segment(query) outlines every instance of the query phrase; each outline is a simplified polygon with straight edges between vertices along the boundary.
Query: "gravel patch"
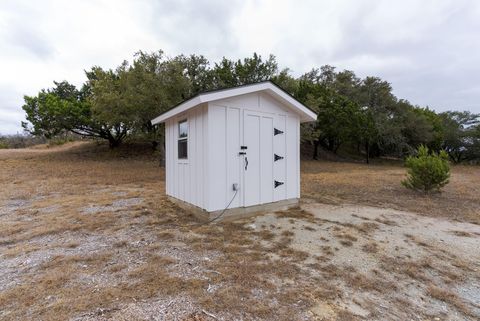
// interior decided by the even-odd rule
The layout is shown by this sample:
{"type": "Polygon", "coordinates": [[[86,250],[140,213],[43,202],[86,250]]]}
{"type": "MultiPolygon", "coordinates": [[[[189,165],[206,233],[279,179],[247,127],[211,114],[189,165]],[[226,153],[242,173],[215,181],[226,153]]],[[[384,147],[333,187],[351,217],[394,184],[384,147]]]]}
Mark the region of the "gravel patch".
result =
{"type": "Polygon", "coordinates": [[[474,306],[475,307],[474,311],[479,315],[480,315],[480,277],[471,281],[460,285],[456,285],[456,291],[463,297],[468,299],[474,306]]]}
{"type": "Polygon", "coordinates": [[[117,200],[113,201],[111,205],[101,206],[96,205],[92,204],[81,209],[81,213],[86,214],[94,214],[102,212],[114,212],[119,210],[126,209],[129,207],[138,205],[142,203],[143,202],[143,198],[133,197],[135,198],[130,198],[117,200]]]}
{"type": "Polygon", "coordinates": [[[31,203],[31,200],[17,199],[10,199],[12,200],[8,200],[5,202],[0,207],[0,216],[11,214],[18,210],[28,207],[31,203]]]}
{"type": "Polygon", "coordinates": [[[58,256],[90,255],[101,252],[110,246],[110,239],[100,235],[92,235],[68,232],[58,235],[47,235],[31,239],[27,242],[27,246],[38,247],[38,249],[27,253],[22,253],[13,257],[8,257],[2,254],[0,257],[2,264],[0,264],[0,292],[22,283],[22,278],[27,274],[32,273],[42,265],[48,262],[58,256]],[[78,242],[78,246],[72,248],[60,246],[50,246],[56,244],[67,244],[71,242],[78,242]]]}
{"type": "MultiPolygon", "coordinates": [[[[123,304],[113,309],[98,309],[90,313],[77,317],[71,319],[71,321],[98,321],[115,320],[119,321],[142,320],[156,321],[177,320],[187,320],[192,315],[199,315],[198,319],[191,320],[216,320],[203,312],[202,309],[190,298],[186,296],[181,297],[174,297],[158,298],[150,300],[138,302],[132,302],[127,304],[123,304]],[[199,317],[203,314],[203,318],[199,317]]],[[[229,320],[222,317],[220,320],[229,320]]]]}
{"type": "Polygon", "coordinates": [[[37,209],[39,210],[39,212],[46,214],[57,212],[61,207],[62,206],[56,205],[52,205],[50,206],[49,206],[37,209]]]}
{"type": "MultiPolygon", "coordinates": [[[[420,281],[405,275],[399,276],[383,270],[381,257],[387,257],[405,262],[419,262],[423,259],[429,259],[435,265],[440,267],[447,264],[452,271],[463,273],[444,258],[455,258],[468,262],[474,272],[463,275],[464,279],[456,281],[456,292],[460,298],[470,303],[473,312],[480,316],[480,296],[478,280],[480,268],[479,225],[456,222],[443,219],[420,216],[413,213],[388,209],[348,205],[339,206],[314,203],[302,204],[302,209],[314,215],[313,219],[304,220],[300,218],[279,217],[275,214],[260,215],[248,227],[258,232],[265,228],[276,234],[277,238],[286,233],[292,237],[291,247],[296,250],[306,252],[310,256],[299,265],[313,277],[321,277],[325,272],[315,264],[317,259],[321,258],[324,266],[330,265],[332,270],[347,271],[352,275],[362,275],[375,281],[377,276],[371,271],[380,271],[381,275],[379,279],[397,285],[398,289],[392,292],[360,291],[354,287],[343,277],[328,281],[338,286],[342,294],[342,299],[335,304],[360,318],[371,320],[382,320],[375,317],[375,312],[387,319],[421,319],[426,315],[442,316],[442,320],[463,320],[459,312],[444,302],[431,298],[425,294],[426,285],[429,281],[420,281]],[[412,307],[409,311],[402,309],[397,300],[402,300],[412,307]],[[377,248],[370,252],[363,249],[364,245],[375,243],[377,248]],[[459,236],[452,231],[465,231],[470,237],[459,236]],[[374,228],[364,229],[369,226],[374,228]]],[[[319,306],[312,309],[317,318],[330,318],[331,310],[329,306],[319,302],[319,306]]],[[[437,271],[421,268],[420,272],[425,274],[435,282],[439,282],[441,278],[437,271]]]]}
{"type": "Polygon", "coordinates": [[[187,279],[192,279],[200,277],[208,280],[207,274],[211,273],[217,273],[206,268],[205,265],[223,255],[219,252],[209,251],[208,252],[204,251],[201,253],[190,248],[183,242],[171,242],[169,245],[159,251],[158,254],[163,257],[170,257],[175,259],[176,263],[169,266],[168,270],[170,274],[187,279]]]}

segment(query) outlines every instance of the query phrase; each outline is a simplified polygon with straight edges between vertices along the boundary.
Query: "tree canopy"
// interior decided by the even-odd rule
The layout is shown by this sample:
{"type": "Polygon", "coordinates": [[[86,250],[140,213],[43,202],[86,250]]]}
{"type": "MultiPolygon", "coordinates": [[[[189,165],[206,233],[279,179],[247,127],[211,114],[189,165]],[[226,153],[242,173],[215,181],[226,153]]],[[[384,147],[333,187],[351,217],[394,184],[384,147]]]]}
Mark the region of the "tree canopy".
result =
{"type": "Polygon", "coordinates": [[[438,114],[429,108],[414,105],[407,100],[395,97],[390,83],[378,77],[369,76],[362,79],[350,70],[337,71],[333,66],[325,65],[295,77],[288,68],[279,69],[275,56],[271,55],[265,58],[255,53],[250,57],[236,60],[224,58],[212,64],[202,55],[182,55],[167,57],[163,51],[148,53],[140,51],[134,55],[132,62],[125,61],[115,69],[105,69],[95,66],[86,71],[86,81],[79,89],[66,81],[54,82],[54,87],[40,90],[36,96],[25,96],[24,109],[27,121],[22,123],[24,129],[34,135],[50,138],[65,132],[108,140],[112,148],[118,146],[123,140],[133,138],[153,142],[155,146],[164,139],[161,131],[149,121],[172,106],[200,92],[269,80],[273,81],[301,102],[316,111],[318,118],[315,123],[302,125],[302,143],[312,146],[312,157],[317,159],[319,148],[334,153],[344,150],[366,158],[367,163],[371,157],[389,156],[404,157],[413,153],[421,144],[436,152],[445,150],[453,162],[480,160],[480,116],[469,112],[453,111],[438,114]]]}

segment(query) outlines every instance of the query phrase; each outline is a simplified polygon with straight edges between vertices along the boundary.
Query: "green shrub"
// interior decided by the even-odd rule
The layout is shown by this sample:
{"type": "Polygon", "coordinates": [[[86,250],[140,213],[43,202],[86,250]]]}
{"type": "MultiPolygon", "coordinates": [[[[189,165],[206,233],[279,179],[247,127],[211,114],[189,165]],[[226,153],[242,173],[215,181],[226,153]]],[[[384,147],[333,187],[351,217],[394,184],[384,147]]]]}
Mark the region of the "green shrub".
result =
{"type": "Polygon", "coordinates": [[[67,137],[54,137],[48,141],[48,146],[51,147],[56,146],[60,146],[73,141],[73,138],[67,137]]]}
{"type": "Polygon", "coordinates": [[[438,191],[449,182],[450,170],[447,153],[443,150],[438,154],[434,152],[430,153],[427,147],[422,145],[418,148],[417,155],[408,157],[405,162],[405,166],[408,168],[407,173],[407,178],[401,183],[406,187],[413,190],[422,191],[426,193],[430,191],[438,191]]]}

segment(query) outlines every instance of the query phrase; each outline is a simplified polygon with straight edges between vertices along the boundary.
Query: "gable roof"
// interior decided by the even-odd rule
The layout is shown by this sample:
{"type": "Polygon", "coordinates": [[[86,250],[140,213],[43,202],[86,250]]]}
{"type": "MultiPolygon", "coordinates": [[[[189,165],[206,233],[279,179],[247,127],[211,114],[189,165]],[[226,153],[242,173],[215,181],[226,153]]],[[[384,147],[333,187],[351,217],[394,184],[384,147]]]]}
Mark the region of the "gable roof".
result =
{"type": "Polygon", "coordinates": [[[300,116],[300,121],[303,122],[315,121],[317,117],[316,113],[301,103],[277,85],[270,81],[261,82],[224,89],[217,90],[201,93],[169,109],[152,120],[152,124],[154,125],[165,122],[168,119],[186,111],[203,103],[219,100],[241,95],[257,92],[265,92],[274,97],[290,109],[300,116]]]}

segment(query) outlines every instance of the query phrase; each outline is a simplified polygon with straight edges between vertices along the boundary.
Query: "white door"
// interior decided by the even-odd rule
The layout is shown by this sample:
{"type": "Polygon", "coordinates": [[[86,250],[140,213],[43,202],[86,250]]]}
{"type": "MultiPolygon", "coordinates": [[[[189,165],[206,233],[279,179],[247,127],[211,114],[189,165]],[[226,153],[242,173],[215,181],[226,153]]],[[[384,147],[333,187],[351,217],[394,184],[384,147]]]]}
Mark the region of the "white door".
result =
{"type": "Polygon", "coordinates": [[[286,188],[287,183],[286,180],[287,160],[286,149],[286,115],[277,115],[274,122],[274,146],[273,150],[274,154],[274,201],[277,201],[287,199],[286,188]]]}
{"type": "Polygon", "coordinates": [[[242,165],[244,172],[244,206],[248,206],[273,202],[274,200],[274,154],[273,150],[274,132],[274,118],[273,114],[249,111],[245,110],[244,113],[243,144],[246,148],[243,150],[246,154],[244,156],[244,162],[242,165]]]}

